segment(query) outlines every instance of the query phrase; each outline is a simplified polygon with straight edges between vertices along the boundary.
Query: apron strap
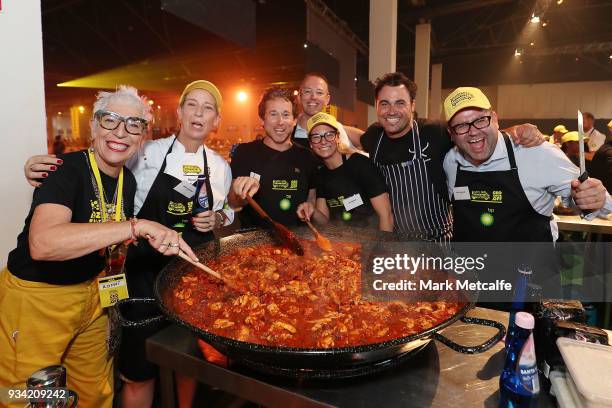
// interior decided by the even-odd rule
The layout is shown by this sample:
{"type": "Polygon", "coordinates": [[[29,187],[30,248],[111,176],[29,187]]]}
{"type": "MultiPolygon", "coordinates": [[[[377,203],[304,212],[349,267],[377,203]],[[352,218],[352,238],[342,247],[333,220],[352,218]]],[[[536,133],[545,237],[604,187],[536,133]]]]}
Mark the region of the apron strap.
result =
{"type": "Polygon", "coordinates": [[[210,178],[210,174],[207,159],[206,147],[203,145],[204,170],[205,178],[205,184],[208,192],[207,199],[210,211],[214,211],[213,207],[214,201],[213,196],[213,192],[211,187],[210,178]]]}
{"type": "Polygon", "coordinates": [[[382,139],[384,136],[384,129],[383,129],[380,134],[377,144],[372,160],[375,164],[377,155],[382,139]]]}
{"type": "Polygon", "coordinates": [[[515,162],[515,157],[510,139],[507,133],[505,132],[504,131],[503,135],[507,150],[508,156],[508,161],[509,159],[511,169],[517,169],[516,160],[515,162]]]}

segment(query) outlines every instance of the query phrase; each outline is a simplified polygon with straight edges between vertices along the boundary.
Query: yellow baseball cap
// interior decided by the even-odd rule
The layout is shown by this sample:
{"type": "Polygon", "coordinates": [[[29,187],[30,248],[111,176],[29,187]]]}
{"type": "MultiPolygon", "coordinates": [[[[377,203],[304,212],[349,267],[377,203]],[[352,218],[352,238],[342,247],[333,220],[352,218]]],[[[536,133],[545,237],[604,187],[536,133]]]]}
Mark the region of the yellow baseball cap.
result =
{"type": "Polygon", "coordinates": [[[556,126],[555,126],[553,130],[554,132],[567,133],[568,131],[565,127],[565,126],[561,124],[556,126]]]}
{"type": "Polygon", "coordinates": [[[197,89],[201,89],[206,91],[210,93],[214,98],[216,103],[217,109],[220,113],[222,106],[223,102],[221,94],[217,87],[212,83],[208,81],[204,80],[197,80],[188,84],[184,89],[182,93],[179,101],[179,105],[182,105],[187,94],[193,90],[197,89]]]}
{"type": "Polygon", "coordinates": [[[491,109],[491,103],[480,89],[473,87],[458,87],[448,95],[444,102],[444,111],[447,122],[451,120],[454,115],[459,111],[466,108],[472,108],[491,109]]]}
{"type": "Polygon", "coordinates": [[[611,119],[607,126],[610,128],[612,128],[612,121],[611,119]]]}
{"type": "Polygon", "coordinates": [[[322,124],[326,124],[332,127],[338,131],[339,124],[334,116],[328,114],[323,112],[321,112],[312,116],[307,122],[307,129],[309,134],[313,128],[318,125],[322,124]]]}
{"type": "MultiPolygon", "coordinates": [[[[569,131],[562,136],[561,141],[562,144],[567,142],[574,141],[578,142],[579,140],[579,135],[578,131],[569,131]]],[[[585,135],[584,139],[586,143],[589,138],[590,137],[585,135]]]]}

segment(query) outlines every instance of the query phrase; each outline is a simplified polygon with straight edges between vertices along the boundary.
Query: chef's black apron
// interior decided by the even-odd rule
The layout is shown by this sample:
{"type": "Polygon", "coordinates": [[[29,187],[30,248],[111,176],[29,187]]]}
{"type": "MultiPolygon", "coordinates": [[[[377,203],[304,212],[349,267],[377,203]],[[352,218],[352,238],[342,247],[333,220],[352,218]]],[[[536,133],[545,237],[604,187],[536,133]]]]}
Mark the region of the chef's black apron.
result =
{"type": "MultiPolygon", "coordinates": [[[[182,233],[182,238],[193,248],[214,238],[212,232],[201,233],[195,230],[190,222],[193,198],[188,198],[174,189],[181,182],[174,177],[165,173],[167,155],[172,152],[174,140],[165,156],[161,167],[138,214],[138,218],[154,221],[182,233]]],[[[172,260],[172,256],[165,256],[150,246],[146,240],[141,240],[138,246],[131,245],[126,256],[125,268],[130,298],[154,297],[154,284],[160,270],[172,260]]],[[[155,377],[157,370],[156,366],[148,362],[145,355],[144,340],[165,326],[165,324],[156,324],[148,327],[136,329],[132,328],[124,330],[118,363],[121,374],[133,381],[144,381],[155,377]]],[[[158,312],[156,307],[144,306],[132,306],[126,313],[130,319],[140,319],[153,316],[158,312]]],[[[203,149],[204,167],[207,176],[206,180],[209,208],[213,208],[212,190],[210,185],[208,163],[205,149],[203,149]]]]}
{"type": "Polygon", "coordinates": [[[396,231],[409,234],[413,237],[429,241],[444,242],[449,242],[452,237],[452,222],[450,212],[450,204],[445,191],[437,191],[429,175],[435,172],[430,166],[439,164],[424,156],[423,152],[427,147],[427,141],[421,139],[417,123],[413,120],[412,133],[414,150],[412,159],[401,163],[391,164],[385,164],[377,161],[378,151],[384,136],[384,129],[380,136],[375,150],[371,158],[382,174],[388,187],[396,231]]]}
{"type": "MultiPolygon", "coordinates": [[[[481,280],[489,281],[497,279],[504,279],[514,284],[516,278],[518,265],[525,264],[531,266],[534,274],[532,280],[537,283],[549,286],[545,292],[557,293],[560,287],[553,241],[550,226],[550,218],[535,211],[525,193],[520,181],[514,153],[509,136],[504,133],[503,137],[506,147],[511,170],[503,171],[477,172],[463,170],[458,163],[455,188],[468,186],[470,199],[456,200],[453,193],[454,240],[458,242],[536,242],[543,243],[536,246],[526,245],[515,246],[511,245],[504,246],[504,256],[489,256],[486,262],[486,270],[489,276],[480,276],[481,280]]],[[[483,249],[473,248],[477,253],[483,249]]]]}

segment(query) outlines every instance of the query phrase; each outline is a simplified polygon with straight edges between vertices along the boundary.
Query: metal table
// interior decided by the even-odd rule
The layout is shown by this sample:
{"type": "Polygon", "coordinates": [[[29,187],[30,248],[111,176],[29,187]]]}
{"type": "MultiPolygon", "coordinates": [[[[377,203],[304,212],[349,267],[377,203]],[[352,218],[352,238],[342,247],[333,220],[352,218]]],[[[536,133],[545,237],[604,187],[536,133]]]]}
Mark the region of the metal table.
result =
{"type": "MultiPolygon", "coordinates": [[[[390,407],[409,406],[428,407],[474,407],[485,406],[496,407],[498,402],[498,383],[505,356],[501,342],[485,353],[474,355],[460,354],[435,341],[411,359],[397,367],[381,373],[359,378],[336,380],[298,380],[264,375],[239,367],[224,368],[203,360],[194,338],[182,327],[172,325],[147,340],[147,355],[150,360],[160,366],[162,407],[174,407],[173,372],[177,372],[247,400],[269,407],[372,407],[381,406],[390,407]]],[[[495,329],[458,322],[444,330],[445,335],[463,344],[477,344],[494,334],[495,329]]],[[[500,321],[507,325],[508,313],[476,307],[468,315],[500,321]]],[[[548,398],[543,398],[544,407],[549,405],[548,398]]]]}

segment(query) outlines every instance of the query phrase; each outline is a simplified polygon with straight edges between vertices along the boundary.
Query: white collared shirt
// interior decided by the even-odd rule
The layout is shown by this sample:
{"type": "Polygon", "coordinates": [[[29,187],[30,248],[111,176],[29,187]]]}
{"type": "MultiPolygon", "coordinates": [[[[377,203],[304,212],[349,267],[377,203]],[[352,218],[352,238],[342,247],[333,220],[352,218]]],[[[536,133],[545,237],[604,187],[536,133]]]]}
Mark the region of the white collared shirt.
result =
{"type": "Polygon", "coordinates": [[[605,135],[598,131],[593,127],[589,131],[585,131],[585,137],[589,137],[587,143],[590,152],[595,152],[605,143],[606,137],[605,135]]]}
{"type": "MultiPolygon", "coordinates": [[[[162,165],[170,146],[177,137],[173,136],[145,142],[144,147],[128,161],[127,166],[133,173],[136,179],[137,187],[134,204],[134,213],[138,214],[145,200],[162,165]]],[[[210,171],[210,181],[214,199],[213,210],[223,210],[227,217],[225,225],[230,225],[234,218],[234,213],[227,205],[227,196],[231,186],[232,178],[230,166],[219,154],[204,145],[200,147],[196,153],[186,153],[183,145],[177,140],[174,144],[172,150],[172,162],[181,161],[181,156],[193,155],[195,160],[201,160],[203,166],[202,149],[206,149],[207,160],[210,171]]],[[[172,171],[167,162],[168,172],[176,178],[172,171]]],[[[182,180],[177,177],[177,184],[182,180]]]]}
{"type": "MultiPolygon", "coordinates": [[[[567,198],[571,196],[571,181],[579,177],[579,170],[558,147],[547,142],[535,147],[528,148],[512,143],[514,154],[518,169],[519,180],[529,201],[536,212],[549,217],[553,211],[556,196],[567,198]]],[[[494,152],[488,160],[477,166],[465,159],[456,146],[445,155],[444,168],[447,177],[449,196],[452,200],[456,177],[457,163],[461,164],[462,170],[478,172],[505,171],[510,169],[507,150],[502,134],[499,132],[494,152]]],[[[612,207],[612,202],[609,197],[604,208],[609,211],[612,207]]]]}

